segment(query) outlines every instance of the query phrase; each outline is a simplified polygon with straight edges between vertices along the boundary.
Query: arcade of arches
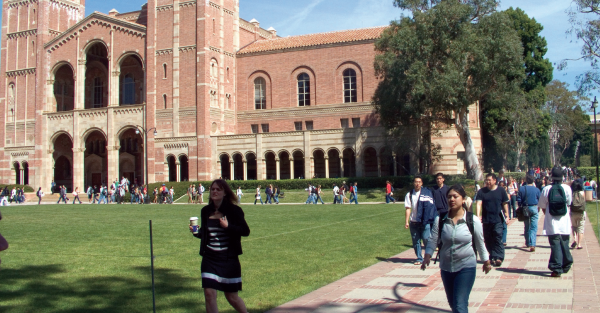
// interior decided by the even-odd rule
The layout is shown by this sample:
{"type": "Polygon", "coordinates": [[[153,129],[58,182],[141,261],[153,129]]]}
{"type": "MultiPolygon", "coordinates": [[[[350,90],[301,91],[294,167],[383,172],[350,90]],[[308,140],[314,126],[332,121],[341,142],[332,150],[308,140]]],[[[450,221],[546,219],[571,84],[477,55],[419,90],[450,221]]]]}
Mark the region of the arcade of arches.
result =
{"type": "Polygon", "coordinates": [[[410,171],[410,155],[399,156],[395,153],[389,153],[384,147],[378,151],[371,146],[363,150],[362,156],[357,156],[352,148],[345,148],[342,152],[335,148],[324,150],[319,148],[315,149],[307,161],[303,151],[296,150],[291,153],[285,150],[277,152],[268,151],[264,154],[262,172],[258,171],[256,154],[248,151],[245,155],[237,151],[231,155],[222,152],[217,162],[220,167],[220,175],[223,179],[232,180],[247,180],[266,179],[273,180],[306,178],[309,174],[305,170],[305,162],[310,161],[309,165],[311,169],[312,177],[321,178],[357,177],[357,167],[361,167],[365,177],[373,177],[407,175],[410,171]]]}

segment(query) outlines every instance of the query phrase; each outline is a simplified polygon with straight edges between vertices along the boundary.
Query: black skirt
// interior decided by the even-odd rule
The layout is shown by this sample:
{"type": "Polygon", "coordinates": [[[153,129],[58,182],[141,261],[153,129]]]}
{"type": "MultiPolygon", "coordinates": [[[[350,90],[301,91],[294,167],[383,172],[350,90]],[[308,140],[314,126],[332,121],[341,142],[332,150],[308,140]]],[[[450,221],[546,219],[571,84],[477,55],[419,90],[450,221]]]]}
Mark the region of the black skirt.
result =
{"type": "Polygon", "coordinates": [[[238,256],[228,256],[226,251],[221,252],[207,251],[202,259],[201,266],[202,288],[209,288],[225,292],[237,292],[242,290],[241,267],[238,256]]]}

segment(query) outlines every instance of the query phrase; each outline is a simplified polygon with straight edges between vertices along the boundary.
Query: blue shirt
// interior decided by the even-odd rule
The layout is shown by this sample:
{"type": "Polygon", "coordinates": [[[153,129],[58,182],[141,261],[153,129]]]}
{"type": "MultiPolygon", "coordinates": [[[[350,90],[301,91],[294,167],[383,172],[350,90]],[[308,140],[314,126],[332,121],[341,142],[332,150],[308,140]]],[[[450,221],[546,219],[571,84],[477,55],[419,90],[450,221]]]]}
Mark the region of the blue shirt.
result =
{"type": "Polygon", "coordinates": [[[526,186],[521,186],[519,189],[517,196],[517,201],[520,205],[533,206],[537,206],[541,195],[540,191],[537,187],[528,185],[526,186]],[[526,203],[524,203],[526,198],[526,203]]]}
{"type": "Polygon", "coordinates": [[[446,213],[448,212],[448,208],[447,197],[446,197],[448,190],[448,186],[444,185],[440,187],[436,185],[436,186],[432,188],[432,191],[435,205],[439,215],[442,216],[446,213]]]}

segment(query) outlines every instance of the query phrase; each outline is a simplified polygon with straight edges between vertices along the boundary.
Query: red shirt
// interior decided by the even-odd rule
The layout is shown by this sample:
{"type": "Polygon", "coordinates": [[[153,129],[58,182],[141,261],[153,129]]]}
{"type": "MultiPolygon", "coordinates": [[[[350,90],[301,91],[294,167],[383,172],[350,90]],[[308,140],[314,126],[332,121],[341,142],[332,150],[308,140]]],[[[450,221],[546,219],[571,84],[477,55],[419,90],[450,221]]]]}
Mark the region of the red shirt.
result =
{"type": "Polygon", "coordinates": [[[386,193],[388,193],[388,194],[392,192],[391,188],[392,188],[390,183],[389,183],[387,184],[386,185],[386,193]]]}

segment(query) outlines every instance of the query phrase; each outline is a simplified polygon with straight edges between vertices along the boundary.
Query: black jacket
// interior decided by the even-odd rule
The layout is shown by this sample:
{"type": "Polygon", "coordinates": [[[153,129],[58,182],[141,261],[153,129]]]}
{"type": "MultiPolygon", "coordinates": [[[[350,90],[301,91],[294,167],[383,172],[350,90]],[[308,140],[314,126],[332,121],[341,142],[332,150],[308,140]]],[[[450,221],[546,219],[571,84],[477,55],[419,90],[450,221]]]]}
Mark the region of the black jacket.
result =
{"type": "MultiPolygon", "coordinates": [[[[236,256],[242,254],[241,239],[242,236],[246,237],[250,235],[250,230],[245,220],[243,211],[240,207],[225,200],[224,200],[219,210],[228,220],[228,226],[225,230],[229,235],[229,247],[227,251],[229,256],[236,256]]],[[[201,239],[199,255],[204,255],[208,242],[208,236],[209,238],[207,222],[210,216],[215,210],[213,205],[210,204],[202,208],[201,213],[201,223],[199,233],[193,236],[201,239]]]]}

